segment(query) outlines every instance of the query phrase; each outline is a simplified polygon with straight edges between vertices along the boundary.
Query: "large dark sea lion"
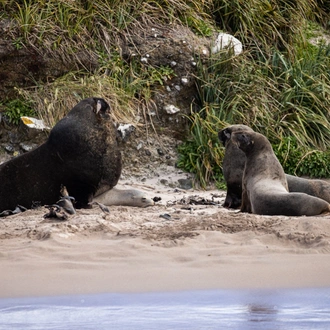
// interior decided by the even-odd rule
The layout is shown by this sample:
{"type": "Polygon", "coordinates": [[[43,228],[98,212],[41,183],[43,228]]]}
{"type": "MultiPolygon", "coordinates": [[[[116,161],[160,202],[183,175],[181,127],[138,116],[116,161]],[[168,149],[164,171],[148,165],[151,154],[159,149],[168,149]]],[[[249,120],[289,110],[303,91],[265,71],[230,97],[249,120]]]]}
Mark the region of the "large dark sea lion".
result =
{"type": "Polygon", "coordinates": [[[302,193],[296,192],[289,193],[285,173],[274,152],[270,143],[265,136],[259,133],[246,131],[233,133],[231,137],[232,142],[244,152],[246,156],[245,166],[243,175],[241,211],[246,212],[263,215],[308,216],[312,216],[330,212],[330,204],[322,199],[302,193]]]}
{"type": "Polygon", "coordinates": [[[80,102],[62,119],[57,123],[51,131],[47,141],[34,150],[12,159],[0,166],[0,212],[7,209],[14,209],[18,204],[30,209],[36,203],[42,205],[55,203],[59,198],[62,185],[66,186],[69,194],[75,198],[76,207],[87,207],[96,191],[102,188],[110,189],[116,185],[120,176],[122,167],[121,154],[117,146],[116,133],[116,128],[110,117],[110,107],[104,99],[98,98],[88,98],[80,102]]]}
{"type": "MultiPolygon", "coordinates": [[[[227,187],[227,192],[224,206],[231,208],[239,208],[241,204],[242,188],[242,180],[246,157],[243,151],[231,142],[230,138],[232,133],[246,131],[253,131],[251,128],[245,125],[232,125],[225,128],[218,133],[219,139],[225,147],[225,153],[223,161],[223,172],[227,187]]],[[[330,184],[324,180],[306,179],[286,174],[287,184],[288,182],[288,188],[290,192],[302,192],[325,200],[330,203],[330,184]]]]}

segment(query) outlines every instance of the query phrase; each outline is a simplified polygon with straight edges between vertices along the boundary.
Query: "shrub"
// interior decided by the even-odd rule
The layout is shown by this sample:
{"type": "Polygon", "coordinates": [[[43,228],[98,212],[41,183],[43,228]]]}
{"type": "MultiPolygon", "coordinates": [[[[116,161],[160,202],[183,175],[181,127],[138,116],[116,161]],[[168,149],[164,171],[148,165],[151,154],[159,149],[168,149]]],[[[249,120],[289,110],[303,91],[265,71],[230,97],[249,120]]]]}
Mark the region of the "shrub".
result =
{"type": "Polygon", "coordinates": [[[23,101],[19,99],[15,99],[5,104],[5,115],[8,119],[9,123],[13,124],[18,125],[22,116],[32,116],[30,117],[37,116],[35,112],[31,107],[30,103],[23,101]]]}

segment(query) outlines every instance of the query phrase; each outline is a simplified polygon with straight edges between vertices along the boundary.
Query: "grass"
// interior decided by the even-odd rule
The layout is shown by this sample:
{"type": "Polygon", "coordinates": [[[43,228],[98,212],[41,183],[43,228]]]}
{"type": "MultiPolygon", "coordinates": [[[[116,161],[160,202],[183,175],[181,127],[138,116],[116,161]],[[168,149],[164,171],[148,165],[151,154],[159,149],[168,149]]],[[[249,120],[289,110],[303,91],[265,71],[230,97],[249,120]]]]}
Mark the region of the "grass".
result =
{"type": "Polygon", "coordinates": [[[220,144],[217,135],[218,130],[223,124],[215,114],[214,108],[205,108],[201,111],[190,116],[191,123],[191,135],[189,139],[178,147],[180,155],[177,166],[188,172],[196,173],[196,184],[202,187],[206,187],[209,182],[213,181],[220,187],[223,183],[223,177],[221,167],[224,151],[220,144]]]}
{"type": "Polygon", "coordinates": [[[181,158],[179,164],[183,168],[195,173],[201,184],[204,188],[211,179],[221,182],[222,178],[221,173],[222,154],[216,143],[217,131],[225,126],[236,123],[243,123],[266,135],[273,145],[275,152],[288,173],[300,175],[307,175],[315,177],[330,177],[330,171],[329,162],[330,132],[330,81],[329,56],[330,46],[319,45],[300,51],[302,57],[298,60],[290,59],[277,50],[267,55],[263,51],[257,59],[248,52],[238,57],[229,52],[216,55],[206,64],[199,62],[196,78],[199,93],[196,100],[201,111],[191,115],[192,120],[191,138],[180,147],[181,158]]]}
{"type": "MultiPolygon", "coordinates": [[[[113,105],[113,116],[123,121],[129,121],[141,111],[145,112],[149,108],[153,92],[158,86],[163,84],[164,80],[175,76],[172,68],[164,66],[157,67],[141,65],[139,58],[124,59],[122,55],[122,37],[127,38],[127,42],[134,44],[134,36],[144,30],[148,24],[155,25],[179,21],[176,15],[187,21],[194,12],[192,8],[200,3],[171,2],[135,1],[51,1],[2,1],[0,5],[4,10],[1,15],[10,15],[16,24],[12,26],[11,33],[15,47],[20,49],[26,45],[34,48],[40,52],[48,52],[50,56],[60,57],[64,60],[77,56],[78,62],[80,51],[87,52],[88,56],[95,59],[98,63],[97,69],[93,71],[87,68],[78,72],[72,72],[52,82],[42,83],[36,82],[34,87],[17,89],[21,98],[33,103],[39,116],[45,120],[48,125],[52,126],[78,101],[85,97],[93,95],[107,98],[113,105]],[[189,14],[185,14],[189,8],[189,14]]],[[[196,29],[205,30],[207,25],[206,20],[200,20],[200,28],[196,14],[190,24],[196,29]]]]}
{"type": "Polygon", "coordinates": [[[111,104],[114,118],[129,123],[139,114],[144,118],[153,101],[154,94],[166,79],[174,76],[173,69],[165,66],[160,67],[144,66],[136,59],[123,56],[123,40],[134,46],[136,34],[147,32],[150,26],[186,25],[199,36],[208,37],[221,30],[231,33],[244,43],[244,53],[238,56],[227,50],[211,56],[208,61],[197,60],[196,84],[197,96],[192,108],[200,110],[190,114],[191,130],[186,142],[180,147],[181,155],[179,165],[186,170],[195,172],[199,183],[204,187],[211,179],[221,184],[221,164],[224,150],[219,146],[216,133],[223,126],[234,123],[244,123],[267,136],[290,172],[324,176],[330,174],[325,170],[330,139],[329,111],[330,107],[330,48],[325,45],[312,45],[307,41],[315,27],[330,28],[329,3],[321,0],[272,1],[264,0],[204,0],[117,1],[99,0],[54,1],[0,0],[0,18],[11,18],[14,22],[10,31],[14,45],[17,49],[27,46],[54,56],[60,56],[65,61],[83,51],[98,62],[97,69],[86,68],[78,72],[73,71],[51,82],[44,83],[36,82],[34,87],[17,89],[21,98],[33,104],[39,116],[52,126],[78,101],[91,95],[105,97],[111,104]]]}

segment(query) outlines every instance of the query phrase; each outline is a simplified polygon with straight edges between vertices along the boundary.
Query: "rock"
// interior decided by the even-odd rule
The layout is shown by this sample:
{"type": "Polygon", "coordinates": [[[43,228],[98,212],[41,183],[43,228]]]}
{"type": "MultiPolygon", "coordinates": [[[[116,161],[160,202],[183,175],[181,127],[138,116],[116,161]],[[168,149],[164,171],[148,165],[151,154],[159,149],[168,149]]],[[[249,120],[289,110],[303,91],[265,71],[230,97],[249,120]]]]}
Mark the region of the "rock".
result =
{"type": "Polygon", "coordinates": [[[217,53],[222,50],[228,48],[233,48],[235,55],[239,55],[243,51],[243,47],[241,42],[236,38],[229,34],[225,33],[219,33],[216,40],[215,39],[214,45],[211,50],[213,54],[217,53]]]}
{"type": "Polygon", "coordinates": [[[32,143],[33,144],[21,143],[19,145],[20,149],[24,151],[24,152],[28,152],[36,148],[39,145],[32,143]]]}
{"type": "Polygon", "coordinates": [[[161,178],[160,183],[166,186],[167,184],[168,186],[168,180],[164,179],[162,179],[161,178]]]}
{"type": "Polygon", "coordinates": [[[181,77],[181,82],[183,85],[187,85],[189,82],[188,78],[183,77],[182,79],[181,77]]]}
{"type": "Polygon", "coordinates": [[[120,124],[117,129],[119,135],[122,141],[127,141],[127,140],[135,130],[135,126],[131,124],[120,124]]]}
{"type": "Polygon", "coordinates": [[[171,104],[168,104],[164,106],[164,110],[165,110],[167,114],[174,114],[180,111],[180,109],[175,106],[171,104]]]}
{"type": "Polygon", "coordinates": [[[159,148],[157,148],[157,151],[158,155],[163,156],[164,154],[163,150],[159,148]]]}
{"type": "Polygon", "coordinates": [[[191,179],[178,179],[179,187],[180,188],[186,190],[192,189],[193,187],[193,183],[191,179]]]}
{"type": "Polygon", "coordinates": [[[15,150],[14,146],[9,144],[5,146],[4,149],[9,153],[13,153],[15,150]]]}

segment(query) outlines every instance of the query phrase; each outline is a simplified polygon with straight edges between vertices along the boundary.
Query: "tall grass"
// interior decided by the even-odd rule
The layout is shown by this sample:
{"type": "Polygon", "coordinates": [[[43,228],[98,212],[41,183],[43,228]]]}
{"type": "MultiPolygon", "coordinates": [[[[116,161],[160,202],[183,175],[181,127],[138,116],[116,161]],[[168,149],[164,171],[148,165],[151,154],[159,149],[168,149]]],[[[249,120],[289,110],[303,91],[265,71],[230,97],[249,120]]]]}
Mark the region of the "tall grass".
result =
{"type": "Polygon", "coordinates": [[[145,33],[152,26],[165,25],[177,22],[185,22],[201,34],[209,34],[208,23],[209,15],[205,12],[203,3],[196,1],[149,1],[135,0],[131,1],[105,0],[88,1],[84,0],[68,1],[60,0],[38,1],[20,0],[2,0],[0,4],[0,18],[11,18],[15,24],[11,24],[11,33],[14,44],[20,47],[24,44],[43,54],[47,52],[49,57],[60,57],[65,62],[72,62],[72,57],[80,61],[79,55],[82,51],[99,64],[96,71],[90,71],[90,67],[81,72],[72,72],[52,82],[43,84],[36,82],[36,87],[20,90],[20,95],[34,103],[39,114],[52,126],[58,119],[62,117],[69,105],[83,97],[92,94],[117,99],[116,103],[124,105],[122,109],[118,108],[117,117],[132,116],[133,103],[146,108],[151,99],[155,86],[161,84],[164,76],[171,77],[174,71],[169,68],[161,67],[141,66],[138,60],[123,58],[122,52],[123,40],[127,43],[134,46],[136,35],[145,33]]]}
{"type": "Polygon", "coordinates": [[[212,13],[221,28],[234,34],[250,48],[254,47],[268,53],[273,49],[276,49],[285,52],[291,56],[295,56],[294,43],[305,43],[305,40],[303,31],[306,20],[314,20],[321,16],[322,11],[315,0],[297,0],[293,1],[277,0],[272,1],[264,0],[251,0],[247,1],[233,0],[213,0],[212,13]]]}
{"type": "Polygon", "coordinates": [[[292,60],[277,50],[268,55],[264,53],[256,60],[247,50],[244,55],[237,56],[225,52],[213,56],[207,64],[199,63],[199,70],[196,77],[198,96],[197,101],[201,111],[191,115],[193,124],[191,131],[191,138],[180,147],[181,157],[179,164],[184,168],[195,172],[201,185],[205,186],[210,178],[221,181],[221,152],[216,144],[217,131],[227,125],[239,123],[247,124],[257,131],[266,135],[274,146],[275,151],[288,173],[315,176],[330,176],[330,169],[323,167],[330,159],[330,154],[325,152],[330,146],[330,75],[329,56],[330,46],[315,47],[309,49],[300,60],[292,60]]]}
{"type": "Polygon", "coordinates": [[[52,127],[59,120],[66,115],[69,110],[78,102],[83,99],[91,96],[102,97],[109,101],[114,119],[120,122],[133,121],[133,119],[138,113],[139,106],[137,101],[129,94],[117,84],[117,80],[114,81],[111,77],[104,75],[84,75],[72,72],[58,79],[54,82],[19,90],[21,96],[32,101],[34,106],[38,113],[38,117],[42,118],[48,126],[52,127]]]}
{"type": "Polygon", "coordinates": [[[118,58],[117,60],[105,62],[95,74],[87,74],[83,72],[71,72],[57,79],[53,82],[47,83],[30,88],[18,89],[21,96],[33,103],[39,117],[42,118],[51,128],[60,119],[78,102],[82,99],[92,96],[102,97],[108,100],[111,106],[113,118],[118,122],[134,122],[137,116],[146,117],[144,112],[150,106],[152,94],[152,87],[163,83],[162,80],[167,75],[173,74],[172,68],[159,68],[149,67],[143,70],[139,62],[121,63],[123,61],[118,58]]]}
{"type": "MultiPolygon", "coordinates": [[[[216,132],[227,124],[244,123],[267,135],[284,161],[289,159],[288,153],[298,148],[302,153],[295,153],[296,162],[287,166],[297,174],[307,158],[314,164],[321,164],[322,154],[317,154],[318,163],[305,155],[316,155],[315,150],[326,150],[330,144],[330,127],[329,120],[330,98],[329,47],[310,46],[307,41],[306,22],[310,20],[328,27],[330,21],[328,1],[316,0],[246,0],[157,0],[120,0],[78,0],[74,1],[54,0],[16,0],[1,0],[0,5],[0,18],[12,18],[16,24],[10,26],[14,45],[26,45],[55,56],[61,56],[63,60],[85,51],[98,62],[98,69],[92,72],[89,67],[80,72],[72,72],[52,82],[44,84],[36,83],[36,87],[20,90],[21,95],[34,102],[41,116],[52,126],[78,100],[91,94],[109,99],[114,111],[113,115],[122,120],[133,120],[136,111],[145,111],[152,102],[153,92],[161,82],[164,75],[174,75],[168,68],[143,67],[133,59],[122,58],[122,40],[134,46],[136,33],[144,34],[152,26],[169,25],[175,23],[187,25],[198,35],[209,36],[220,30],[232,33],[244,43],[244,53],[237,57],[230,51],[212,55],[208,61],[199,61],[195,79],[198,95],[192,108],[200,110],[191,114],[191,136],[180,149],[181,154],[180,163],[182,167],[197,173],[199,182],[204,186],[212,179],[220,180],[223,151],[218,144],[216,132]]],[[[314,174],[320,165],[314,166],[314,174]]]]}

